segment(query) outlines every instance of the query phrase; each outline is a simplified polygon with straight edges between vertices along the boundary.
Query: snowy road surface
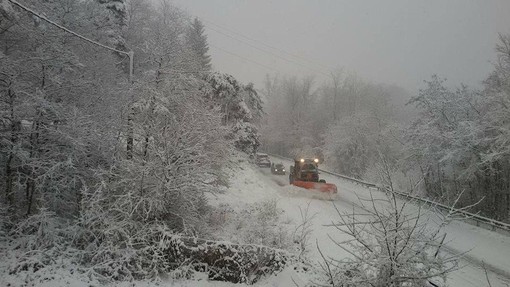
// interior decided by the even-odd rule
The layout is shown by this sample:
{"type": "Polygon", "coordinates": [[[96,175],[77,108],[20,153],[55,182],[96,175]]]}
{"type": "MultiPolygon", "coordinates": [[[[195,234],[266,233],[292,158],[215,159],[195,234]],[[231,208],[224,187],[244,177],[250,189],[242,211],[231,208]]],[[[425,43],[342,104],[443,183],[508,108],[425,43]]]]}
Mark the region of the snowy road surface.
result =
{"type": "MultiPolygon", "coordinates": [[[[321,173],[321,178],[337,185],[339,191],[338,198],[333,201],[320,200],[313,193],[288,185],[288,177],[272,175],[267,168],[257,168],[253,166],[247,166],[233,181],[228,193],[217,200],[228,201],[232,204],[257,202],[269,199],[277,199],[279,207],[285,211],[285,216],[298,222],[300,218],[300,209],[305,210],[309,203],[310,214],[316,214],[313,220],[313,233],[310,242],[310,258],[320,261],[320,256],[315,245],[316,241],[324,254],[333,255],[338,258],[349,255],[332,243],[329,236],[339,239],[346,236],[327,226],[338,217],[334,205],[341,211],[360,210],[358,197],[370,196],[370,192],[376,197],[378,192],[339,178],[321,173]]],[[[487,282],[485,272],[481,266],[482,261],[487,267],[488,276],[491,281],[492,286],[510,286],[510,237],[486,230],[463,222],[453,222],[446,227],[448,248],[454,252],[470,251],[460,264],[464,267],[449,276],[448,286],[489,286],[487,282]]],[[[299,278],[300,275],[284,272],[276,279],[264,280],[256,285],[265,286],[285,286],[286,282],[293,286],[292,279],[298,282],[305,283],[308,278],[299,278]]],[[[274,159],[278,162],[282,162],[288,167],[290,163],[279,159],[274,159]]]]}

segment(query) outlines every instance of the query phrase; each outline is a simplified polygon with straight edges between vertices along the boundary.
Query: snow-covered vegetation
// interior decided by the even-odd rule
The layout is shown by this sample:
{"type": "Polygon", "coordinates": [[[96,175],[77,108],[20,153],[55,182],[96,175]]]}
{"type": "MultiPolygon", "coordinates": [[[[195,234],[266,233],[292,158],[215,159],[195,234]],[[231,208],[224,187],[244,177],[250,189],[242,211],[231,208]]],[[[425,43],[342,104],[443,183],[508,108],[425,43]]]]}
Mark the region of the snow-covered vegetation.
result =
{"type": "MultiPolygon", "coordinates": [[[[0,286],[151,286],[168,284],[178,286],[231,286],[235,285],[284,286],[423,286],[432,282],[445,283],[460,259],[445,240],[451,214],[436,213],[430,208],[425,216],[421,205],[396,198],[392,191],[400,188],[462,207],[477,203],[475,210],[496,219],[509,221],[509,148],[510,38],[502,35],[497,47],[498,61],[480,91],[463,86],[453,90],[435,75],[415,97],[396,86],[371,83],[343,70],[331,71],[329,82],[317,83],[313,77],[267,77],[262,90],[213,68],[204,22],[175,6],[171,0],[0,0],[0,258],[0,286]],[[254,166],[253,155],[261,149],[282,155],[317,156],[326,167],[349,176],[378,181],[388,193],[357,188],[333,178],[339,188],[338,198],[288,185],[287,179],[254,166]],[[372,197],[352,200],[359,192],[372,197]]],[[[508,240],[493,236],[494,248],[508,246],[508,240]]],[[[488,263],[490,269],[505,274],[506,264],[500,269],[488,263]]]]}
{"type": "MultiPolygon", "coordinates": [[[[252,84],[244,85],[231,76],[211,71],[207,42],[202,23],[164,0],[156,4],[149,1],[24,1],[24,5],[97,44],[86,41],[44,20],[9,1],[2,0],[0,24],[0,78],[1,136],[0,141],[1,181],[2,248],[21,251],[8,254],[18,258],[13,266],[8,267],[11,274],[50,268],[59,262],[70,262],[71,268],[95,282],[152,278],[164,273],[187,277],[189,273],[209,264],[209,276],[213,279],[246,282],[280,269],[286,256],[268,247],[260,251],[245,241],[221,244],[207,241],[215,235],[207,222],[213,213],[206,194],[217,192],[228,183],[222,170],[236,147],[250,155],[259,145],[256,124],[262,114],[261,102],[252,84]],[[238,257],[231,261],[247,265],[238,270],[228,261],[213,267],[212,261],[225,260],[227,250],[235,250],[238,257]],[[111,50],[134,52],[134,76],[130,79],[130,59],[125,54],[111,50]]],[[[39,284],[46,279],[30,277],[25,284],[39,284]]]]}
{"type": "Polygon", "coordinates": [[[502,34],[496,48],[498,59],[494,66],[494,70],[483,83],[483,88],[479,90],[463,86],[455,88],[448,87],[446,80],[436,76],[425,82],[423,88],[414,96],[397,87],[370,83],[353,74],[339,70],[331,74],[329,83],[314,83],[312,78],[267,77],[264,92],[268,97],[267,111],[268,115],[263,128],[263,147],[268,151],[287,156],[303,153],[311,153],[326,159],[325,163],[333,170],[346,175],[377,182],[392,189],[414,193],[451,205],[459,195],[458,206],[467,206],[482,201],[471,210],[501,221],[509,222],[510,197],[508,193],[509,152],[508,117],[510,78],[510,37],[502,34]]]}

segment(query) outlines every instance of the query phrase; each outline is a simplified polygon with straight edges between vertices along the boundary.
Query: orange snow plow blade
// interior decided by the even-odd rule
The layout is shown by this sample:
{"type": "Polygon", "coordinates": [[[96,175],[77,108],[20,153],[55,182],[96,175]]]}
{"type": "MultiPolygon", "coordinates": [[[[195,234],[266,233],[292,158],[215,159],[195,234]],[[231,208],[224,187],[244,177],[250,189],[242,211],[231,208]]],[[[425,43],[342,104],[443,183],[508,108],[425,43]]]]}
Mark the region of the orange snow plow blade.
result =
{"type": "Polygon", "coordinates": [[[307,189],[311,189],[316,190],[327,193],[337,193],[337,189],[336,185],[328,183],[303,181],[295,180],[294,180],[292,184],[296,186],[301,187],[307,189]]]}

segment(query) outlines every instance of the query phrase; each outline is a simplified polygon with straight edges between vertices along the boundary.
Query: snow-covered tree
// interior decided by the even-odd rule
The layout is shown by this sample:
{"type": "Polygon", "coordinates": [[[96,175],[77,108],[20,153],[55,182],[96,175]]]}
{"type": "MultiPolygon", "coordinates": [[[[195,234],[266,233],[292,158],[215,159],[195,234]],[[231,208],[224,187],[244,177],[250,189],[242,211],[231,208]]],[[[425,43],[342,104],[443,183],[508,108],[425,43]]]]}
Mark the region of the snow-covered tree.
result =
{"type": "Polygon", "coordinates": [[[320,131],[323,129],[318,129],[316,125],[317,119],[321,113],[316,104],[317,91],[314,90],[314,82],[313,77],[306,77],[302,79],[294,78],[285,78],[281,80],[274,78],[267,77],[266,80],[267,118],[263,125],[266,149],[273,152],[280,152],[285,155],[307,154],[311,155],[316,147],[320,145],[320,131]]]}
{"type": "Polygon", "coordinates": [[[323,281],[320,285],[333,286],[389,286],[393,287],[408,286],[429,286],[429,282],[443,285],[447,280],[447,275],[458,268],[457,263],[460,257],[443,251],[443,245],[446,235],[444,228],[456,215],[454,210],[444,215],[436,214],[419,207],[419,203],[401,202],[394,193],[390,192],[382,196],[380,194],[366,198],[360,198],[359,203],[363,208],[363,212],[338,212],[338,219],[331,225],[339,232],[343,234],[342,240],[337,240],[335,235],[329,236],[335,245],[348,254],[343,258],[338,258],[329,254],[323,254],[318,246],[324,261],[320,265],[323,275],[323,281]]]}
{"type": "Polygon", "coordinates": [[[371,122],[367,119],[369,116],[365,114],[344,118],[331,127],[325,136],[325,155],[328,160],[327,164],[339,172],[346,175],[355,177],[362,178],[368,166],[372,164],[371,159],[375,150],[375,144],[373,141],[373,134],[374,130],[370,125],[371,122]]]}
{"type": "Polygon", "coordinates": [[[262,269],[252,255],[262,252],[257,248],[238,246],[231,248],[215,246],[212,254],[201,252],[197,242],[186,237],[186,245],[179,243],[182,235],[207,237],[211,235],[208,220],[210,209],[205,193],[217,191],[225,181],[222,168],[233,146],[252,154],[259,145],[257,125],[263,113],[261,100],[253,85],[241,85],[233,77],[216,74],[218,81],[204,82],[205,73],[198,73],[204,60],[188,45],[187,38],[190,17],[167,1],[67,1],[63,0],[47,1],[26,0],[25,4],[33,10],[79,34],[103,45],[96,45],[70,34],[6,1],[0,1],[0,124],[0,216],[2,220],[0,235],[15,240],[15,247],[26,252],[13,268],[14,272],[33,268],[44,268],[58,258],[72,259],[88,267],[92,278],[100,273],[101,280],[129,279],[154,276],[188,264],[192,258],[199,264],[214,264],[235,250],[247,250],[239,259],[235,277],[228,265],[211,272],[211,277],[238,282],[250,282],[271,270],[280,270],[282,265],[273,255],[281,253],[269,249],[262,269]],[[104,45],[134,51],[135,73],[132,81],[127,81],[127,56],[104,49],[104,45]],[[33,255],[45,257],[34,264],[33,255]]]}
{"type": "Polygon", "coordinates": [[[260,99],[252,84],[245,86],[240,83],[231,75],[218,73],[207,73],[204,79],[206,83],[203,89],[205,98],[210,101],[211,107],[219,107],[223,116],[223,124],[229,127],[230,131],[229,137],[237,148],[249,154],[256,152],[260,144],[258,129],[255,124],[263,113],[260,99]]]}
{"type": "Polygon", "coordinates": [[[199,62],[199,67],[198,65],[200,71],[209,71],[211,68],[211,58],[208,53],[209,49],[207,39],[205,32],[203,23],[196,17],[191,23],[187,29],[186,34],[186,42],[196,56],[199,62]]]}
{"type": "Polygon", "coordinates": [[[244,100],[251,112],[252,118],[252,120],[256,123],[260,123],[261,120],[265,113],[263,107],[263,102],[259,94],[255,89],[253,83],[248,83],[248,84],[244,86],[244,90],[243,97],[244,95],[244,100]]]}
{"type": "Polygon", "coordinates": [[[509,128],[510,122],[508,118],[509,113],[510,89],[510,35],[500,35],[500,40],[496,47],[498,59],[495,65],[495,69],[485,81],[485,93],[487,97],[487,104],[484,110],[486,117],[486,123],[489,131],[488,135],[490,139],[494,144],[487,156],[487,160],[503,160],[510,155],[509,142],[510,137],[509,128]]]}
{"type": "Polygon", "coordinates": [[[500,127],[505,126],[506,119],[499,117],[506,109],[504,104],[505,94],[504,89],[492,94],[489,87],[484,91],[471,90],[464,85],[454,90],[447,88],[444,81],[435,75],[412,101],[420,111],[420,117],[415,120],[408,133],[409,153],[420,166],[424,179],[424,184],[428,195],[449,204],[461,193],[460,205],[469,205],[484,199],[476,208],[484,214],[501,219],[508,218],[507,210],[510,199],[506,191],[507,178],[503,175],[509,168],[506,162],[505,148],[498,150],[505,133],[501,131],[500,127]]]}
{"type": "MultiPolygon", "coordinates": [[[[5,189],[10,201],[18,212],[30,214],[41,208],[47,208],[59,214],[74,215],[78,209],[79,190],[83,179],[88,178],[87,169],[105,161],[99,151],[112,148],[108,137],[103,137],[101,143],[98,135],[105,134],[92,132],[100,123],[112,128],[115,112],[109,102],[117,95],[104,85],[118,84],[119,80],[111,80],[120,73],[115,69],[116,58],[109,52],[96,55],[90,53],[95,47],[83,47],[83,42],[46,23],[37,21],[28,13],[17,11],[17,19],[4,18],[1,22],[3,32],[0,35],[2,45],[1,70],[3,84],[0,91],[4,119],[2,129],[2,154],[6,160],[5,171],[6,178],[5,189]],[[100,115],[96,121],[85,119],[94,115],[100,115]],[[88,67],[96,67],[92,72],[88,67]]],[[[70,26],[78,31],[93,30],[97,32],[89,37],[101,36],[102,29],[91,29],[93,24],[83,20],[92,11],[100,8],[92,4],[71,2],[61,3],[38,3],[34,6],[50,17],[65,23],[74,23],[70,26]],[[77,13],[71,20],[70,12],[77,13]]],[[[117,104],[122,104],[121,98],[115,98],[117,104]]]]}
{"type": "Polygon", "coordinates": [[[126,12],[126,0],[96,0],[97,2],[101,4],[107,9],[111,12],[112,17],[114,20],[112,22],[118,25],[124,25],[126,20],[127,13],[126,12]]]}

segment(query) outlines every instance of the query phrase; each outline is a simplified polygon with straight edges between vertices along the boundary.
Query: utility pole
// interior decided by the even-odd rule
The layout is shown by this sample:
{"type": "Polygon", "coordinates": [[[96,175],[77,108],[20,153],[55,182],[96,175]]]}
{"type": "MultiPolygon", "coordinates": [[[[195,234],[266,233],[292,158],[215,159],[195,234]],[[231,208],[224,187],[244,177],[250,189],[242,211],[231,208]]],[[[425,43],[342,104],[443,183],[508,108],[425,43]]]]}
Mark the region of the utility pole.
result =
{"type": "Polygon", "coordinates": [[[131,84],[133,82],[133,78],[134,62],[134,53],[133,51],[129,51],[128,55],[129,57],[129,83],[131,84]]]}

